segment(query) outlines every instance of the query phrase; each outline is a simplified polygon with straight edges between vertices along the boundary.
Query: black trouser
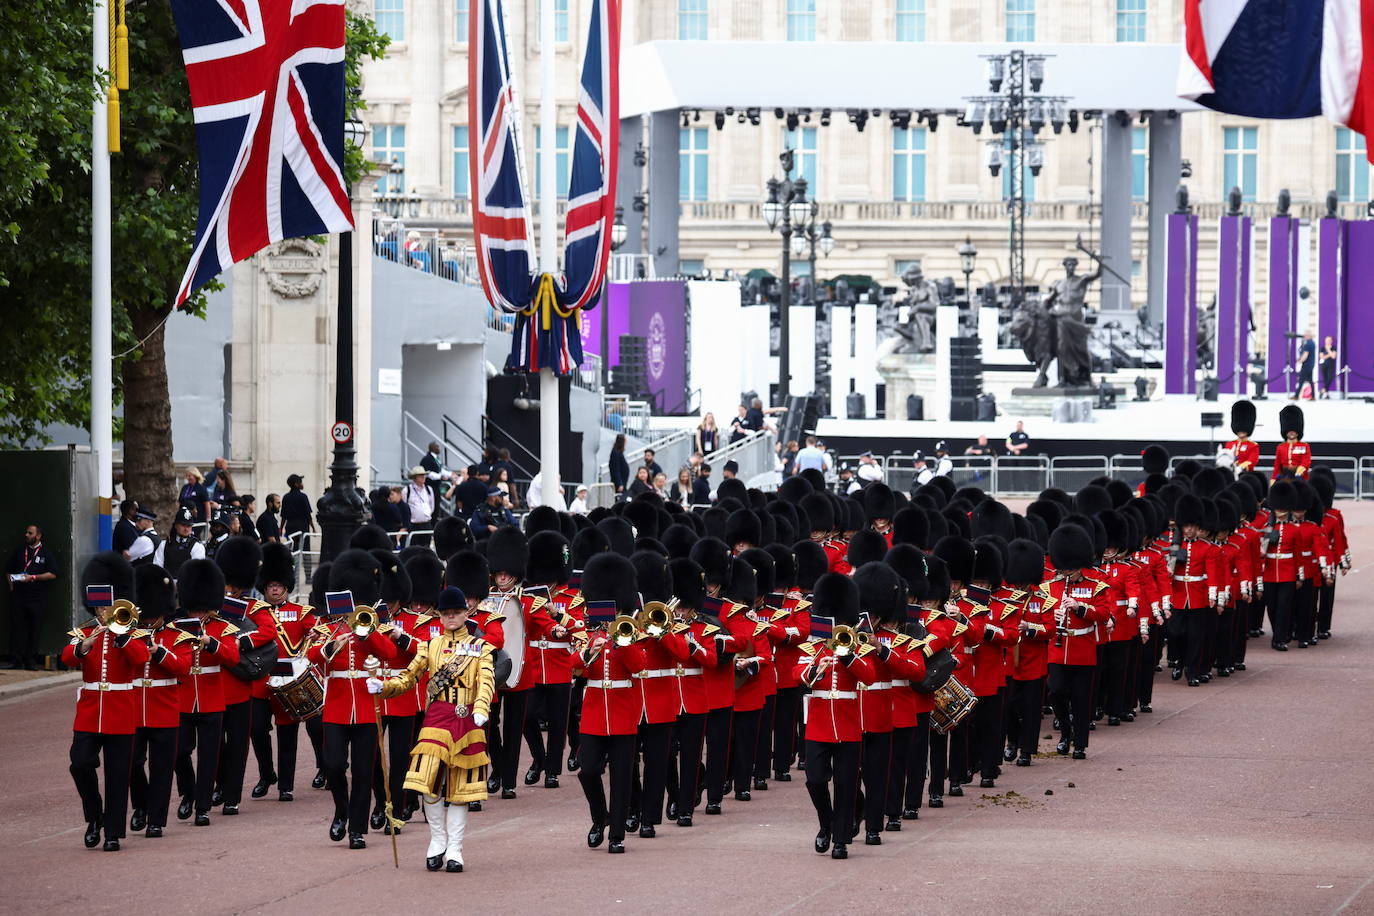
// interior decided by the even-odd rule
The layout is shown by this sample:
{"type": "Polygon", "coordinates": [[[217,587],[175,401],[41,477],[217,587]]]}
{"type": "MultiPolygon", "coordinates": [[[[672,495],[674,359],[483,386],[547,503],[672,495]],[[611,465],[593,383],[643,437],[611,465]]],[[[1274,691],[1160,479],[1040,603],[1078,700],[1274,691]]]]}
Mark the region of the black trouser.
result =
{"type": "Polygon", "coordinates": [[[1068,665],[1050,663],[1048,670],[1048,683],[1054,715],[1059,719],[1062,741],[1071,742],[1076,749],[1087,749],[1091,711],[1091,690],[1093,675],[1093,665],[1068,665]]]}
{"type": "Polygon", "coordinates": [[[888,775],[885,810],[889,819],[898,819],[902,811],[906,793],[907,772],[913,737],[917,728],[913,727],[895,727],[892,733],[891,758],[888,775]]]}
{"type": "Polygon", "coordinates": [[[493,762],[493,772],[498,776],[503,789],[515,789],[517,782],[517,771],[529,691],[504,691],[499,694],[499,703],[492,707],[495,711],[487,729],[488,741],[496,746],[489,749],[493,762]],[[493,742],[491,738],[498,735],[500,740],[493,742]]]}
{"type": "Polygon", "coordinates": [[[571,683],[537,685],[529,691],[530,699],[523,731],[532,759],[531,768],[541,769],[545,776],[560,776],[563,769],[563,758],[568,736],[571,683]],[[541,715],[548,722],[548,741],[546,746],[539,726],[541,715]]]}
{"type": "Polygon", "coordinates": [[[1237,614],[1237,608],[1233,605],[1225,608],[1216,618],[1215,625],[1215,632],[1210,653],[1215,667],[1219,671],[1228,669],[1234,666],[1234,624],[1237,614]]]}
{"type": "Polygon", "coordinates": [[[1138,635],[1133,635],[1126,643],[1127,647],[1127,658],[1124,678],[1125,682],[1124,709],[1126,713],[1133,712],[1138,704],[1139,700],[1139,667],[1142,662],[1143,654],[1143,646],[1138,635]]]}
{"type": "Polygon", "coordinates": [[[363,723],[351,725],[324,723],[324,763],[329,787],[334,799],[334,818],[347,818],[349,835],[365,835],[368,830],[368,805],[371,787],[371,778],[377,751],[377,729],[375,723],[363,723]],[[352,776],[351,787],[348,780],[350,768],[352,776]]]}
{"type": "Polygon", "coordinates": [[[594,824],[606,827],[611,842],[623,842],[629,805],[631,774],[636,743],[636,734],[604,736],[583,733],[580,740],[579,756],[581,763],[578,777],[589,806],[590,815],[594,824]],[[609,809],[607,803],[607,793],[601,777],[609,765],[610,774],[609,809]]]}
{"type": "Polygon", "coordinates": [[[226,706],[224,717],[223,739],[219,770],[219,785],[225,805],[236,805],[240,803],[249,750],[251,717],[251,702],[244,701],[226,706]]]}
{"type": "Polygon", "coordinates": [[[974,762],[982,778],[995,779],[1000,771],[1003,745],[1003,713],[1006,689],[1002,688],[995,694],[979,698],[972,712],[974,762]]]}
{"type": "Polygon", "coordinates": [[[259,780],[266,781],[275,777],[272,748],[272,735],[273,715],[269,699],[251,698],[250,703],[250,737],[252,749],[258,766],[259,780]]]}
{"type": "Polygon", "coordinates": [[[1296,593],[1295,602],[1294,638],[1300,641],[1310,642],[1315,641],[1319,580],[1306,580],[1296,593]]]}
{"type": "Polygon", "coordinates": [[[1310,360],[1299,370],[1296,386],[1293,392],[1293,396],[1299,396],[1304,385],[1313,386],[1313,374],[1310,360]]]}
{"type": "Polygon", "coordinates": [[[711,710],[707,713],[705,727],[705,756],[706,796],[708,804],[719,804],[722,800],[727,761],[730,747],[730,738],[732,715],[732,707],[723,707],[711,710]]]}
{"type": "Polygon", "coordinates": [[[734,713],[730,749],[731,762],[730,771],[736,793],[750,789],[758,736],[763,709],[734,713]]]}
{"type": "Polygon", "coordinates": [[[757,728],[753,770],[754,779],[767,779],[773,758],[773,741],[776,699],[775,695],[766,697],[757,728]]]}
{"type": "Polygon", "coordinates": [[[133,810],[145,811],[148,825],[166,827],[177,752],[178,726],[157,728],[141,727],[136,730],[133,747],[133,763],[130,780],[130,796],[133,810]]]}
{"type": "Polygon", "coordinates": [[[1152,703],[1155,668],[1163,657],[1165,630],[1165,626],[1161,624],[1151,623],[1149,627],[1149,642],[1141,647],[1141,657],[1138,672],[1138,700],[1140,705],[1148,705],[1152,703]]]}
{"type": "Polygon", "coordinates": [[[45,601],[42,595],[20,597],[11,593],[11,600],[11,652],[15,667],[31,666],[37,653],[37,642],[41,627],[45,601]]]}
{"type": "MultiPolygon", "coordinates": [[[[942,797],[944,793],[944,782],[948,774],[950,735],[931,728],[929,732],[929,788],[931,797],[942,797]]],[[[926,718],[929,722],[929,713],[926,718]]]]}
{"type": "Polygon", "coordinates": [[[669,763],[672,747],[672,738],[675,722],[653,723],[641,722],[638,728],[638,743],[641,750],[643,763],[642,777],[642,789],[638,802],[638,811],[642,824],[656,826],[662,822],[669,763]]]}
{"type": "Polygon", "coordinates": [[[917,718],[917,723],[913,731],[907,757],[905,798],[904,807],[915,810],[921,807],[925,788],[928,760],[930,753],[931,732],[929,712],[920,712],[917,718]]]}
{"type": "Polygon", "coordinates": [[[183,797],[193,797],[195,814],[205,814],[210,810],[221,747],[223,724],[223,712],[195,712],[180,714],[176,768],[178,794],[183,797]],[[194,768],[190,760],[193,751],[196,755],[194,768]]]}
{"type": "Polygon", "coordinates": [[[297,758],[300,723],[292,722],[284,724],[276,724],[275,728],[277,736],[277,762],[278,788],[279,792],[294,792],[294,780],[297,758]]]}
{"type": "MultiPolygon", "coordinates": [[[[1264,622],[1267,600],[1267,596],[1257,596],[1250,604],[1248,625],[1250,631],[1258,633],[1262,632],[1264,622]]],[[[1266,594],[1276,583],[1266,583],[1266,594]]]]}
{"type": "Polygon", "coordinates": [[[1100,705],[1109,717],[1120,717],[1131,710],[1127,703],[1126,686],[1130,654],[1130,641],[1109,641],[1102,646],[1102,658],[1103,664],[1100,675],[1100,705]]]}
{"type": "Polygon", "coordinates": [[[1009,725],[1008,734],[1009,743],[1021,756],[1032,757],[1038,750],[1039,734],[1043,719],[1044,677],[1030,680],[1010,680],[1007,707],[1009,725]]]}
{"type": "Polygon", "coordinates": [[[972,729],[972,720],[966,716],[948,733],[948,775],[951,786],[966,783],[970,770],[970,737],[972,729]]]}
{"type": "Polygon", "coordinates": [[[1165,626],[1167,641],[1167,651],[1168,667],[1173,668],[1181,668],[1187,653],[1187,620],[1189,611],[1182,608],[1173,608],[1165,626]]]}
{"type": "Polygon", "coordinates": [[[1209,631],[1214,626],[1215,610],[1209,607],[1174,610],[1175,619],[1181,617],[1185,635],[1185,653],[1182,657],[1185,676],[1190,680],[1198,679],[1209,671],[1209,662],[1206,657],[1206,648],[1209,631]]]}
{"type": "Polygon", "coordinates": [[[124,838],[128,813],[129,783],[134,735],[116,735],[74,730],[70,753],[70,772],[81,800],[84,819],[87,823],[102,823],[106,840],[124,838]],[[105,787],[103,802],[97,772],[102,761],[102,750],[105,787]]]}
{"type": "Polygon", "coordinates": [[[1334,606],[1335,582],[1328,584],[1323,581],[1318,594],[1317,633],[1329,633],[1331,630],[1334,606]]]}
{"type": "Polygon", "coordinates": [[[796,757],[796,742],[797,722],[801,705],[802,687],[779,688],[774,700],[772,768],[775,774],[788,772],[796,757]]]}
{"type": "MultiPolygon", "coordinates": [[[[861,743],[862,815],[866,832],[877,833],[882,831],[887,804],[887,793],[892,757],[893,732],[864,732],[861,743]]],[[[856,820],[861,806],[856,805],[856,820]]]]}
{"type": "MultiPolygon", "coordinates": [[[[387,774],[389,778],[393,817],[398,817],[405,806],[405,776],[409,766],[410,753],[418,736],[419,720],[416,715],[383,715],[387,758],[387,774]]],[[[386,790],[382,776],[382,768],[379,759],[374,769],[372,785],[374,801],[373,810],[379,812],[384,810],[386,799],[386,790]]]]}
{"type": "Polygon", "coordinates": [[[676,802],[678,816],[689,816],[695,808],[700,787],[700,768],[706,718],[704,713],[692,714],[680,713],[673,727],[671,748],[668,764],[666,787],[667,796],[676,802]]]}
{"type": "Polygon", "coordinates": [[[323,740],[323,721],[322,716],[317,715],[305,721],[305,728],[312,747],[316,770],[320,772],[324,771],[323,740]]]}
{"type": "Polygon", "coordinates": [[[586,679],[579,677],[573,680],[570,696],[567,729],[568,752],[570,756],[575,756],[579,753],[580,741],[580,724],[583,701],[586,685],[586,679]]]}
{"type": "Polygon", "coordinates": [[[845,846],[854,834],[854,815],[861,747],[861,742],[821,742],[808,739],[805,743],[806,765],[806,785],[818,818],[820,829],[829,832],[833,842],[845,846]],[[830,784],[833,780],[833,794],[830,784]]]}
{"type": "Polygon", "coordinates": [[[1231,658],[1233,667],[1245,661],[1248,635],[1254,602],[1250,600],[1241,599],[1236,602],[1235,611],[1232,617],[1231,634],[1231,658]]]}
{"type": "Polygon", "coordinates": [[[1287,644],[1291,638],[1293,627],[1294,604],[1296,597],[1296,586],[1294,582],[1265,582],[1265,606],[1268,614],[1271,630],[1271,645],[1287,644]]]}

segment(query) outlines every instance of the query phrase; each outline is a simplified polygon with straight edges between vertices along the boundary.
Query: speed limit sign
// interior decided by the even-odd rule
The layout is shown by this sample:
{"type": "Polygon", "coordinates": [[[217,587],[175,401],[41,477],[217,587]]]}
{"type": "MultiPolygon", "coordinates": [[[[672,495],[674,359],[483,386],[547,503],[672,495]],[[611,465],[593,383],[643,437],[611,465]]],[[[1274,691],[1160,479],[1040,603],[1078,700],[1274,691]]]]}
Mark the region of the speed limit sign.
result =
{"type": "Polygon", "coordinates": [[[345,421],[337,421],[333,426],[331,432],[331,436],[334,442],[339,445],[349,444],[353,437],[353,430],[351,424],[345,421]]]}

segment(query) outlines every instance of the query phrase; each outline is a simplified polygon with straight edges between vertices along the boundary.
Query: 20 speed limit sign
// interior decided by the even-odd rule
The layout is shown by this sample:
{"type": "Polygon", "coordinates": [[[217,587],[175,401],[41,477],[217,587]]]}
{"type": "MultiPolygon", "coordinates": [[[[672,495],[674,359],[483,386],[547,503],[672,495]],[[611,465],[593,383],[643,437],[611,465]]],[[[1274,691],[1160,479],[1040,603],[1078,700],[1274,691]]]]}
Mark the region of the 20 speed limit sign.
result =
{"type": "Polygon", "coordinates": [[[334,442],[339,445],[344,445],[350,443],[353,437],[353,428],[347,421],[337,421],[333,426],[331,430],[331,436],[334,442]]]}

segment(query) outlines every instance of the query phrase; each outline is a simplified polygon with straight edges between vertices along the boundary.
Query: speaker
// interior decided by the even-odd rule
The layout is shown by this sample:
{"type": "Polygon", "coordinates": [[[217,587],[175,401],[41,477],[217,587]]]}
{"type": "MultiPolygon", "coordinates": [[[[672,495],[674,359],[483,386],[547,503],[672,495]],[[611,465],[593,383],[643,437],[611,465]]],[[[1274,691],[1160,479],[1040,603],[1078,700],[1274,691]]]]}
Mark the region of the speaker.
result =
{"type": "Polygon", "coordinates": [[[951,421],[975,421],[978,417],[978,399],[974,397],[951,397],[950,417],[951,421]]]}
{"type": "Polygon", "coordinates": [[[866,417],[864,393],[853,391],[846,396],[846,415],[848,419],[862,419],[866,417]]]}
{"type": "Polygon", "coordinates": [[[915,420],[919,421],[924,420],[923,397],[919,395],[913,394],[907,397],[906,402],[906,411],[908,420],[915,420]]]}
{"type": "Polygon", "coordinates": [[[1218,401],[1219,383],[1217,378],[1211,377],[1205,377],[1202,382],[1202,396],[1205,401],[1218,401]]]}
{"type": "Polygon", "coordinates": [[[990,394],[984,394],[977,398],[977,420],[981,422],[990,422],[995,420],[996,416],[996,402],[995,395],[990,394]]]}

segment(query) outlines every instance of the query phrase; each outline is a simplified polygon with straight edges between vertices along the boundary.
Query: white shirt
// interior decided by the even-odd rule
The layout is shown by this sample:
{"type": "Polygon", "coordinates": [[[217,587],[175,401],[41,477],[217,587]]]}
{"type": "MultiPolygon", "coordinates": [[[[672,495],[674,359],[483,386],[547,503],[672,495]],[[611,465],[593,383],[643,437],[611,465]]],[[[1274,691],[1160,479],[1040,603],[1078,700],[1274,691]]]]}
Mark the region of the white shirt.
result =
{"type": "Polygon", "coordinates": [[[559,511],[563,511],[563,502],[561,488],[556,488],[554,492],[549,495],[553,498],[546,499],[543,493],[542,472],[533,475],[526,496],[527,506],[532,509],[542,505],[549,505],[559,511]]]}
{"type": "MultiPolygon", "coordinates": [[[[154,564],[165,568],[164,557],[165,559],[165,547],[168,542],[164,539],[157,546],[154,556],[154,564]]],[[[205,549],[203,544],[197,540],[191,547],[190,559],[205,559],[205,549]]],[[[135,547],[130,549],[131,555],[133,554],[138,542],[135,542],[135,547]]],[[[147,542],[146,538],[138,539],[147,542]]]]}
{"type": "Polygon", "coordinates": [[[824,471],[829,469],[829,459],[827,453],[814,446],[806,446],[798,451],[794,463],[797,470],[814,469],[824,471]]]}
{"type": "MultiPolygon", "coordinates": [[[[153,539],[148,536],[146,531],[140,531],[138,536],[128,549],[129,559],[132,562],[155,552],[153,539]]],[[[160,549],[160,543],[157,549],[160,549]]]]}
{"type": "Polygon", "coordinates": [[[573,500],[569,507],[568,511],[572,514],[577,515],[588,515],[589,509],[586,501],[581,495],[577,495],[573,500]]]}
{"type": "Polygon", "coordinates": [[[882,480],[884,475],[881,467],[875,463],[871,464],[861,463],[857,470],[857,476],[865,481],[873,482],[882,480]]]}
{"type": "Polygon", "coordinates": [[[431,520],[434,510],[434,498],[432,490],[426,485],[417,485],[412,482],[405,487],[405,501],[410,511],[410,522],[415,523],[426,523],[431,520]]]}
{"type": "Polygon", "coordinates": [[[952,460],[947,456],[941,456],[936,459],[936,464],[934,472],[935,476],[947,476],[952,473],[953,467],[952,460]]]}

